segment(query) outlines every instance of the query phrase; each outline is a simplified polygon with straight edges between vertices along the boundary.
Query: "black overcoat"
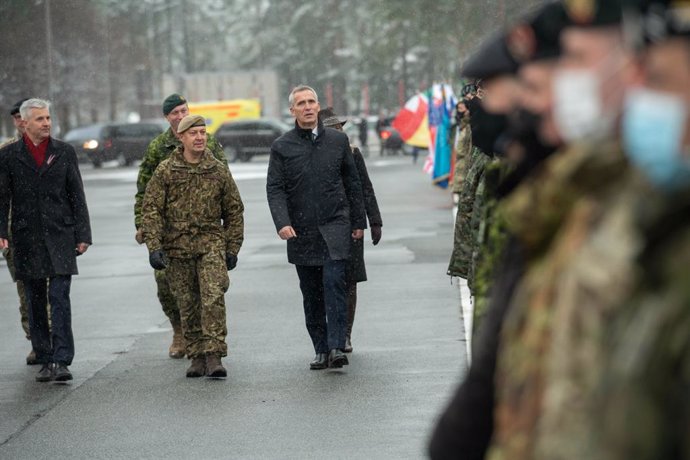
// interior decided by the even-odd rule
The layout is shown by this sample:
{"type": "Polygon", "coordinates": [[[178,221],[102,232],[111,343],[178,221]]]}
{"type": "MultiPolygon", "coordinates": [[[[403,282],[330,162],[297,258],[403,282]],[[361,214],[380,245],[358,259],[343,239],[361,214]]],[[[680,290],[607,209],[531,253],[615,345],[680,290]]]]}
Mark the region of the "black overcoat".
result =
{"type": "MultiPolygon", "coordinates": [[[[353,147],[352,151],[355,162],[362,185],[366,215],[370,226],[382,226],[382,220],[374,189],[369,176],[363,156],[358,148],[353,147]]],[[[352,241],[351,254],[348,266],[347,275],[349,282],[362,282],[367,280],[366,268],[364,258],[364,239],[352,241]]]]}
{"type": "Polygon", "coordinates": [[[327,257],[336,260],[349,259],[352,229],[366,229],[366,219],[361,184],[350,148],[348,137],[343,133],[319,124],[317,138],[312,140],[312,131],[297,126],[273,142],[270,156],[267,181],[267,192],[268,202],[275,226],[278,231],[286,226],[292,226],[298,236],[287,242],[288,261],[293,264],[317,266],[323,264],[327,257]]]}
{"type": "Polygon", "coordinates": [[[91,231],[87,206],[75,151],[69,144],[50,138],[44,164],[38,167],[22,139],[7,146],[0,150],[0,238],[9,238],[9,212],[11,206],[11,247],[13,251],[17,279],[21,280],[50,277],[57,275],[77,275],[76,248],[78,243],[91,243],[91,231]]]}

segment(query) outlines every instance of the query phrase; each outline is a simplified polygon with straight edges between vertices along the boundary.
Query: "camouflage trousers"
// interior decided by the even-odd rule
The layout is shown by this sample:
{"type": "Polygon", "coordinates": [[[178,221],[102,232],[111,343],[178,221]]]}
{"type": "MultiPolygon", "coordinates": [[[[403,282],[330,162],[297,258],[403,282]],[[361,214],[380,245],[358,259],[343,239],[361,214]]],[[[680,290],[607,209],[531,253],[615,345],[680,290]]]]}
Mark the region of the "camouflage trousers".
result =
{"type": "MultiPolygon", "coordinates": [[[[21,325],[27,339],[30,340],[30,332],[28,310],[28,304],[26,300],[26,296],[23,282],[15,279],[15,275],[14,262],[11,250],[5,248],[3,255],[7,262],[9,271],[12,278],[16,283],[17,291],[20,303],[19,308],[21,325]]],[[[49,305],[47,309],[50,309],[49,305]]]]}
{"type": "Polygon", "coordinates": [[[227,334],[225,300],[224,295],[229,286],[229,280],[224,253],[214,252],[196,256],[192,258],[170,258],[168,267],[166,268],[169,285],[178,305],[183,334],[186,341],[186,353],[189,358],[198,357],[208,353],[218,354],[222,356],[227,356],[227,346],[225,339],[227,334]]]}
{"type": "Polygon", "coordinates": [[[170,321],[172,325],[180,325],[180,314],[179,309],[170,287],[165,270],[155,270],[154,274],[157,286],[157,295],[163,311],[170,321]]]}

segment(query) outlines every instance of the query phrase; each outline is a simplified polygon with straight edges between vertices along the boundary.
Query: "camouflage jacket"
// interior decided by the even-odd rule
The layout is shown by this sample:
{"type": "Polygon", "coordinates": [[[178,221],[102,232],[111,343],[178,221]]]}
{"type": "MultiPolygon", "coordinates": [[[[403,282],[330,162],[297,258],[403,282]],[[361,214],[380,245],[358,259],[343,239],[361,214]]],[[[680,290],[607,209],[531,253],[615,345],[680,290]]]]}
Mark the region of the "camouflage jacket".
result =
{"type": "Polygon", "coordinates": [[[142,226],[145,240],[149,251],[153,251],[163,249],[167,256],[185,258],[213,251],[221,251],[237,256],[243,241],[243,205],[239,192],[228,168],[212,156],[208,148],[200,163],[193,165],[185,161],[182,154],[182,148],[178,148],[168,160],[164,160],[156,170],[147,187],[142,208],[142,226]]]}
{"type": "Polygon", "coordinates": [[[588,366],[595,368],[602,350],[596,346],[608,310],[628,292],[635,277],[631,262],[639,247],[638,241],[630,235],[631,221],[630,202],[634,176],[619,149],[611,144],[595,147],[575,146],[548,159],[540,176],[518,187],[507,200],[502,210],[509,230],[523,243],[530,255],[530,261],[525,274],[516,289],[502,329],[496,376],[496,399],[494,436],[487,459],[544,459],[589,458],[579,452],[587,443],[583,441],[581,396],[590,379],[597,380],[588,366]]]}
{"type": "Polygon", "coordinates": [[[604,325],[602,346],[605,356],[601,363],[602,370],[595,397],[590,407],[590,424],[593,453],[589,458],[600,460],[635,459],[644,460],[678,458],[690,458],[690,400],[687,393],[690,388],[690,273],[688,269],[690,254],[690,189],[682,193],[660,199],[653,199],[651,194],[640,194],[637,204],[637,226],[645,237],[644,248],[636,264],[644,272],[631,295],[621,305],[612,319],[604,325]]]}
{"type": "Polygon", "coordinates": [[[472,141],[471,130],[469,124],[469,116],[466,116],[456,128],[456,134],[454,142],[454,170],[452,188],[452,193],[461,193],[465,176],[467,173],[467,164],[472,151],[472,141]]]}
{"type": "MultiPolygon", "coordinates": [[[[170,157],[174,150],[182,145],[180,140],[172,133],[172,128],[168,128],[165,132],[153,139],[147,148],[140,166],[137,181],[137,191],[135,197],[134,211],[135,221],[135,226],[138,230],[141,224],[142,212],[142,205],[145,191],[148,183],[159,164],[164,160],[170,157]]],[[[211,134],[207,134],[207,149],[209,149],[215,158],[227,164],[227,161],[222,146],[211,134]]]]}
{"type": "Polygon", "coordinates": [[[483,153],[478,149],[474,148],[468,162],[468,171],[464,181],[456,218],[453,250],[447,273],[450,276],[457,276],[468,280],[471,270],[473,253],[476,245],[479,219],[472,217],[482,213],[481,200],[476,198],[483,196],[483,182],[486,165],[491,161],[490,157],[483,153]]]}

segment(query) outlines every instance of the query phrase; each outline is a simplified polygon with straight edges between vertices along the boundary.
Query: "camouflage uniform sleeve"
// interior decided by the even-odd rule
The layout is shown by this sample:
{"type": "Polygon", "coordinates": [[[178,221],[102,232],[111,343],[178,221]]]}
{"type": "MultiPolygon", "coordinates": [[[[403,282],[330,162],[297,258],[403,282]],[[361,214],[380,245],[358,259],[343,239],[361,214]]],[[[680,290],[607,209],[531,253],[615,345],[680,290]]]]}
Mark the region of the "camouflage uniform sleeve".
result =
{"type": "Polygon", "coordinates": [[[223,162],[227,167],[228,163],[223,148],[219,141],[211,134],[207,134],[207,147],[211,152],[215,158],[223,162]]]}
{"type": "Polygon", "coordinates": [[[140,166],[137,181],[137,191],[135,197],[134,212],[135,226],[138,230],[142,224],[142,206],[147,185],[151,179],[157,167],[161,161],[161,156],[162,142],[160,138],[156,138],[149,144],[140,166]]]}
{"type": "Polygon", "coordinates": [[[226,250],[227,254],[238,255],[243,242],[244,226],[243,214],[244,208],[239,191],[229,169],[226,169],[226,178],[222,202],[222,215],[223,225],[225,229],[226,250]]]}
{"type": "Polygon", "coordinates": [[[143,229],[144,238],[149,251],[150,252],[162,249],[162,242],[164,226],[164,213],[166,198],[166,184],[164,168],[158,168],[154,173],[147,185],[142,202],[141,211],[141,226],[143,229]]]}

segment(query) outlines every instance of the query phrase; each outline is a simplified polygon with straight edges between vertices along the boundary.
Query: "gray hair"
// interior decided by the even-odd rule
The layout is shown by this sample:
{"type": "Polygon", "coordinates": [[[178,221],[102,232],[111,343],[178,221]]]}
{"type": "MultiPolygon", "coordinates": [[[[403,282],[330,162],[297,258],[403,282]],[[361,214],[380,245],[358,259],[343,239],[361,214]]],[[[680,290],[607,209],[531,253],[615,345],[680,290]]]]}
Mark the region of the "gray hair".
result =
{"type": "Polygon", "coordinates": [[[295,94],[304,91],[310,91],[313,93],[316,100],[318,103],[318,96],[316,92],[312,87],[302,84],[303,85],[299,85],[292,90],[289,95],[288,99],[289,105],[289,107],[292,107],[294,103],[294,98],[295,94]]]}
{"type": "Polygon", "coordinates": [[[50,110],[50,105],[51,105],[49,101],[37,98],[31,98],[22,103],[20,107],[20,113],[22,120],[28,120],[31,109],[46,109],[50,110]]]}

